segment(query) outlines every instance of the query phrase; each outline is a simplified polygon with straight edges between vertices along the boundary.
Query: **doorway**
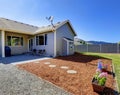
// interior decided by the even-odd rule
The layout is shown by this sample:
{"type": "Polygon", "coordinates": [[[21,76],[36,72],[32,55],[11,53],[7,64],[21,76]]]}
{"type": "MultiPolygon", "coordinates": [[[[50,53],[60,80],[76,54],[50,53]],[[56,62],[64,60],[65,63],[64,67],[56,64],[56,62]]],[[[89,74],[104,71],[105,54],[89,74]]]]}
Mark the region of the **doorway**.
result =
{"type": "Polygon", "coordinates": [[[29,51],[32,51],[33,49],[33,39],[29,39],[29,51]]]}

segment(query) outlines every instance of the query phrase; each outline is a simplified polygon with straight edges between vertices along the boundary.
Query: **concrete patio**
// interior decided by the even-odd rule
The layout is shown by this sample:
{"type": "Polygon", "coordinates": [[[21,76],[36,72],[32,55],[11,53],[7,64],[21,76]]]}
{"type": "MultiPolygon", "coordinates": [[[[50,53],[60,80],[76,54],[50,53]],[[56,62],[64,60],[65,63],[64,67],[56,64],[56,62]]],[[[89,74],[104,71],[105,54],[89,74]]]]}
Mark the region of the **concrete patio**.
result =
{"type": "Polygon", "coordinates": [[[37,61],[51,58],[52,57],[40,56],[32,55],[28,54],[24,54],[22,55],[18,55],[7,57],[4,58],[0,57],[0,63],[7,64],[19,64],[27,62],[37,61]]]}

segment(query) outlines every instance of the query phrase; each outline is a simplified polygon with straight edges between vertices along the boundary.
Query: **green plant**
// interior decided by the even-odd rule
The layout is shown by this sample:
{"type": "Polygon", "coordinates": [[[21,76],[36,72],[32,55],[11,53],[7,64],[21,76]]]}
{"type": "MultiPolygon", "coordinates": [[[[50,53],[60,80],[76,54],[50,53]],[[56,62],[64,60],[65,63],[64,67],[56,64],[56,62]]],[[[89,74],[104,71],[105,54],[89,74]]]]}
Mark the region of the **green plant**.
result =
{"type": "Polygon", "coordinates": [[[98,69],[97,68],[96,73],[94,77],[95,79],[97,84],[101,86],[104,86],[107,79],[107,72],[102,72],[100,71],[102,70],[98,69]]]}

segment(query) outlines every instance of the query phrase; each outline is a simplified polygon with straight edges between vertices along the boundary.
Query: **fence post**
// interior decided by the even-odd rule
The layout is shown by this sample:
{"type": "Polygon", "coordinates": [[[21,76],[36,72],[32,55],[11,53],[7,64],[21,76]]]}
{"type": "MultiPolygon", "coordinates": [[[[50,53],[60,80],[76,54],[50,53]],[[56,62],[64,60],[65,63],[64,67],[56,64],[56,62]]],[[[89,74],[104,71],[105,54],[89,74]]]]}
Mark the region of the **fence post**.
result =
{"type": "Polygon", "coordinates": [[[87,53],[88,51],[88,43],[87,45],[87,53]]]}
{"type": "Polygon", "coordinates": [[[100,54],[101,52],[101,47],[102,45],[100,43],[100,54]]]}
{"type": "Polygon", "coordinates": [[[117,53],[119,53],[119,43],[117,43],[117,53]]]}

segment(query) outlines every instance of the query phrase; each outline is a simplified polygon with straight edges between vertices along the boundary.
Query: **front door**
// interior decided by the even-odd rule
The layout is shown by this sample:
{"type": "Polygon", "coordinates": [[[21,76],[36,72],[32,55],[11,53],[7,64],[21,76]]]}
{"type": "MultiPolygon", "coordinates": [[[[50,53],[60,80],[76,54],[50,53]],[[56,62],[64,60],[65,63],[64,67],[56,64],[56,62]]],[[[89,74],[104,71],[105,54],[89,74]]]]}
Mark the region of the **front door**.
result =
{"type": "Polygon", "coordinates": [[[33,49],[33,39],[29,39],[29,51],[32,51],[33,49]]]}

